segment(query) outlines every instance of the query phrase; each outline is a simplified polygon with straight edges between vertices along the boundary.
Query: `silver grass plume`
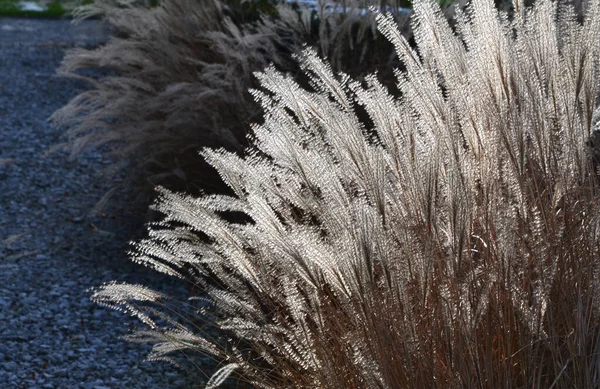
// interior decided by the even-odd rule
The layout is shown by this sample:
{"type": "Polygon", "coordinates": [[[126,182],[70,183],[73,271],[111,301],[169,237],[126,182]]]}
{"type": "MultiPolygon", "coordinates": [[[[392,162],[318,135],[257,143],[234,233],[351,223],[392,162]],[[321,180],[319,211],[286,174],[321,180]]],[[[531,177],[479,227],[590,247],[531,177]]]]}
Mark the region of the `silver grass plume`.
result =
{"type": "MultiPolygon", "coordinates": [[[[414,3],[413,27],[417,49],[413,49],[398,31],[390,15],[377,15],[378,28],[393,44],[406,70],[396,72],[400,98],[393,97],[372,74],[362,84],[332,70],[310,49],[298,59],[313,88],[309,91],[272,67],[257,74],[262,89],[251,91],[265,111],[264,124],[254,124],[252,146],[243,158],[222,150],[206,150],[202,153],[236,195],[214,195],[195,198],[161,189],[155,208],[166,217],[152,226],[149,238],[139,243],[133,260],[187,279],[208,293],[216,310],[197,315],[227,335],[208,344],[204,327],[176,323],[162,331],[169,337],[151,336],[158,349],[210,352],[226,362],[209,384],[221,383],[231,373],[259,387],[354,388],[437,388],[598,387],[600,341],[597,183],[588,147],[597,102],[600,29],[600,1],[588,2],[583,24],[578,23],[573,7],[548,0],[540,0],[530,9],[515,0],[512,14],[497,11],[490,0],[474,0],[464,13],[458,9],[455,30],[451,29],[436,3],[426,0],[414,3]],[[369,121],[358,120],[357,108],[367,111],[369,121]],[[169,341],[183,346],[164,346],[169,341]]],[[[130,309],[145,299],[110,283],[95,290],[94,299],[148,318],[140,308],[130,309]]],[[[140,294],[153,296],[140,287],[140,294]]]]}

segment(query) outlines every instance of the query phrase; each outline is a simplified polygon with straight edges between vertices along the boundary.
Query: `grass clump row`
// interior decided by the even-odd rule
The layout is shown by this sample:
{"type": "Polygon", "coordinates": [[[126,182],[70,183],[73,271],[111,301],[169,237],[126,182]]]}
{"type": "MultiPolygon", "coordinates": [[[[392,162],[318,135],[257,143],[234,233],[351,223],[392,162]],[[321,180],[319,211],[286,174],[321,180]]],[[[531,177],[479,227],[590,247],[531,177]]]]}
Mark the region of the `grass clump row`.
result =
{"type": "Polygon", "coordinates": [[[600,2],[584,3],[581,16],[570,3],[540,0],[529,6],[515,0],[508,11],[499,11],[491,0],[473,0],[467,8],[457,10],[451,26],[436,2],[416,0],[412,20],[412,41],[406,40],[392,15],[377,14],[375,26],[393,47],[401,66],[395,71],[391,90],[377,73],[353,75],[337,65],[348,64],[326,29],[317,29],[326,38],[313,47],[294,50],[311,19],[266,17],[241,27],[229,22],[227,4],[172,0],[149,10],[103,11],[116,28],[111,44],[96,51],[81,51],[66,60],[63,70],[89,64],[115,67],[117,74],[102,80],[58,114],[75,121],[82,142],[119,140],[133,149],[161,156],[155,147],[171,144],[172,153],[192,123],[201,139],[186,143],[194,154],[198,144],[209,145],[200,155],[228,188],[198,195],[161,188],[154,209],[164,217],[150,226],[148,238],[136,243],[130,258],[191,285],[189,301],[179,302],[147,287],[113,282],[94,289],[93,301],[137,315],[148,327],[128,339],[155,344],[149,358],[192,365],[197,354],[208,354],[220,362],[205,386],[218,387],[230,376],[260,388],[600,388],[600,220],[598,167],[600,36],[600,2]],[[208,298],[210,309],[197,301],[208,298]]]}

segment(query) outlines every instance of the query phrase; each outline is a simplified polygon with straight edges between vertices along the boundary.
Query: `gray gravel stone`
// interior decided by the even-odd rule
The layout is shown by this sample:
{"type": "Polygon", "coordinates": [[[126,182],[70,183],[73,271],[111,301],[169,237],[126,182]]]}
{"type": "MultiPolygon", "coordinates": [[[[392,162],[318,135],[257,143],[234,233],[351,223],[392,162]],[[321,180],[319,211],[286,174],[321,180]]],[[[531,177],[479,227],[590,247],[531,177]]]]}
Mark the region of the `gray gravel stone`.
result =
{"type": "Polygon", "coordinates": [[[89,301],[89,288],[111,280],[127,281],[147,285],[179,298],[186,298],[182,286],[173,280],[131,263],[126,256],[127,242],[143,237],[141,211],[126,200],[111,205],[102,215],[90,216],[89,211],[115,183],[95,175],[109,162],[103,152],[91,151],[74,160],[61,152],[44,157],[48,148],[62,141],[62,130],[51,127],[45,120],[87,86],[79,82],[53,77],[66,49],[78,46],[95,46],[107,38],[106,30],[99,22],[89,21],[75,27],[67,20],[35,20],[0,18],[0,326],[0,389],[35,388],[192,388],[203,382],[201,373],[187,374],[166,363],[144,361],[150,346],[128,343],[120,338],[136,328],[144,328],[139,322],[122,313],[98,306],[89,301]]]}

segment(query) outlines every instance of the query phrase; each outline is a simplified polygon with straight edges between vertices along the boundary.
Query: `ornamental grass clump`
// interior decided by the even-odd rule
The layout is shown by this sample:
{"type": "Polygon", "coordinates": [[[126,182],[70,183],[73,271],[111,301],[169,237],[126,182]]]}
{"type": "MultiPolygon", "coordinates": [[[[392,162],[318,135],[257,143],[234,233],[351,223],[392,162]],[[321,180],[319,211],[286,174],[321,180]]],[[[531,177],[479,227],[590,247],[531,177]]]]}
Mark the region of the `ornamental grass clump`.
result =
{"type": "Polygon", "coordinates": [[[590,138],[596,126],[600,37],[600,1],[588,2],[582,25],[571,6],[548,0],[539,0],[530,8],[515,0],[510,15],[496,10],[491,0],[474,0],[465,12],[458,12],[455,30],[451,29],[435,2],[419,0],[414,3],[413,27],[418,50],[412,50],[389,16],[378,15],[378,28],[393,43],[406,71],[396,72],[400,97],[395,99],[372,74],[361,84],[340,73],[336,74],[310,49],[299,60],[312,85],[308,90],[272,67],[257,75],[262,87],[252,92],[265,111],[264,123],[254,125],[252,142],[243,158],[223,150],[203,150],[203,154],[235,194],[192,197],[162,189],[155,208],[166,217],[151,226],[149,238],[138,243],[132,256],[135,261],[194,284],[199,298],[205,291],[214,308],[200,308],[196,298],[183,308],[166,297],[139,286],[111,283],[94,290],[94,301],[128,311],[144,320],[150,327],[131,339],[156,343],[150,358],[167,358],[182,350],[192,361],[195,352],[210,354],[224,362],[207,386],[219,385],[230,373],[261,388],[600,388],[599,202],[590,138]],[[358,109],[367,113],[369,119],[359,120],[358,109]]]}
{"type": "Polygon", "coordinates": [[[247,91],[258,86],[252,74],[272,64],[281,70],[295,74],[300,70],[291,55],[301,51],[305,42],[310,41],[339,64],[349,63],[345,70],[363,76],[368,68],[390,69],[392,47],[376,37],[370,27],[374,25],[374,18],[360,15],[355,6],[347,6],[347,12],[340,14],[321,13],[321,24],[306,8],[296,11],[286,4],[275,4],[268,0],[177,0],[149,1],[98,0],[76,9],[75,15],[78,19],[99,15],[110,26],[111,36],[107,44],[95,49],[78,48],[68,52],[58,73],[63,76],[87,80],[91,86],[54,114],[50,120],[67,129],[68,141],[63,145],[75,156],[86,148],[104,145],[112,152],[115,163],[107,171],[111,176],[115,170],[127,172],[126,189],[147,189],[159,184],[174,190],[182,190],[197,194],[201,189],[213,192],[223,190],[223,185],[198,154],[198,150],[207,147],[223,147],[231,151],[241,152],[247,144],[246,139],[251,123],[262,118],[262,110],[247,91]]]}
{"type": "Polygon", "coordinates": [[[111,29],[111,37],[105,45],[95,49],[77,48],[67,53],[58,73],[63,76],[85,79],[93,87],[81,93],[51,117],[53,122],[66,128],[69,139],[66,145],[74,157],[87,147],[108,144],[116,162],[107,172],[127,167],[129,182],[138,188],[141,181],[154,185],[160,183],[174,189],[188,189],[193,192],[196,184],[208,190],[217,181],[204,173],[207,169],[197,152],[202,146],[225,147],[229,150],[241,150],[245,143],[248,120],[258,120],[262,113],[247,92],[252,85],[252,73],[272,63],[283,66],[273,39],[257,27],[252,31],[231,22],[231,10],[219,0],[164,0],[157,6],[150,6],[149,2],[98,1],[77,10],[79,19],[100,14],[111,29]],[[99,68],[105,71],[91,73],[86,70],[99,68]]]}

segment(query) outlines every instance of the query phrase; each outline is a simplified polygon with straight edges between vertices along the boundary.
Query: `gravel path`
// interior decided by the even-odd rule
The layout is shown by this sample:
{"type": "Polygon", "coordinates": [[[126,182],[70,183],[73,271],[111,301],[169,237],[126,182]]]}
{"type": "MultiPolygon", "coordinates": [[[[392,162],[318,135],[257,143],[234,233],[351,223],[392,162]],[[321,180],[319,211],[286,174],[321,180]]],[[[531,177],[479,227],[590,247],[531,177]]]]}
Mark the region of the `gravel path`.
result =
{"type": "Polygon", "coordinates": [[[100,307],[90,302],[88,288],[112,280],[125,280],[155,287],[171,295],[181,292],[180,287],[169,279],[132,264],[125,254],[128,240],[140,238],[142,221],[138,213],[125,203],[114,205],[99,216],[88,216],[93,206],[115,183],[98,177],[95,173],[110,162],[100,152],[90,152],[73,161],[61,152],[44,157],[47,148],[60,142],[61,131],[51,127],[45,120],[85,86],[77,82],[53,77],[66,49],[77,45],[94,45],[106,38],[106,32],[98,22],[90,21],[75,27],[65,20],[0,19],[0,388],[194,388],[192,377],[163,362],[142,362],[150,349],[146,345],[132,344],[120,339],[139,323],[124,314],[100,307]]]}

